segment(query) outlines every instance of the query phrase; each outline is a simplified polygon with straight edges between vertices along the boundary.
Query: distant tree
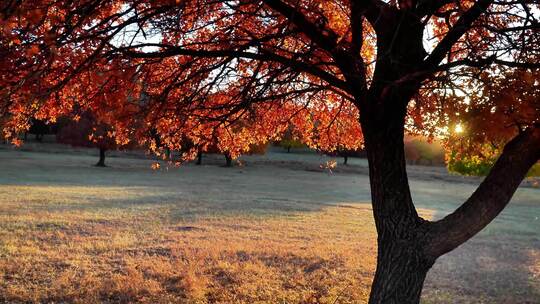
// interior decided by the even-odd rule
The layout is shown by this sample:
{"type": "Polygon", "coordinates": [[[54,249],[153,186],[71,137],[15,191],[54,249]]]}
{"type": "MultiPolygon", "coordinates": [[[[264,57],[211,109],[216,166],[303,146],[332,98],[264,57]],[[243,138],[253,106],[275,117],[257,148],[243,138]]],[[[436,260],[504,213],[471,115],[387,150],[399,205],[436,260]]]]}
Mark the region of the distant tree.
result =
{"type": "MultiPolygon", "coordinates": [[[[225,167],[232,167],[234,158],[233,158],[232,154],[229,150],[221,148],[217,141],[212,144],[206,145],[204,149],[200,148],[197,150],[196,165],[201,165],[203,156],[204,153],[217,154],[222,154],[225,158],[225,167]]],[[[251,143],[247,149],[243,150],[241,154],[246,154],[250,155],[257,154],[265,154],[268,144],[267,142],[263,142],[259,143],[251,143]]]]}
{"type": "Polygon", "coordinates": [[[336,152],[337,155],[341,157],[343,157],[343,165],[348,165],[348,161],[349,157],[358,157],[363,154],[362,153],[363,150],[361,148],[355,149],[338,148],[336,152]]]}
{"type": "Polygon", "coordinates": [[[228,151],[221,151],[217,143],[213,143],[208,145],[207,145],[203,148],[199,149],[197,153],[197,158],[196,165],[202,165],[203,154],[205,153],[210,154],[222,154],[225,158],[225,166],[228,167],[233,167],[233,162],[232,164],[233,159],[228,151]]]}
{"type": "Polygon", "coordinates": [[[57,142],[71,145],[77,147],[90,147],[99,149],[99,159],[95,166],[100,167],[106,167],[105,160],[107,151],[117,149],[123,147],[127,147],[127,145],[118,144],[115,139],[113,129],[105,123],[97,121],[90,112],[85,112],[67,123],[57,132],[57,142]]]}
{"type": "Polygon", "coordinates": [[[301,148],[306,146],[300,139],[293,134],[293,126],[289,126],[279,141],[278,140],[278,145],[286,149],[287,153],[291,153],[291,149],[301,148]]]}
{"type": "Polygon", "coordinates": [[[34,119],[31,119],[31,124],[29,130],[25,135],[25,139],[26,141],[27,133],[34,134],[37,141],[41,142],[46,134],[48,134],[50,130],[50,126],[44,121],[39,119],[32,118],[34,119]]]}

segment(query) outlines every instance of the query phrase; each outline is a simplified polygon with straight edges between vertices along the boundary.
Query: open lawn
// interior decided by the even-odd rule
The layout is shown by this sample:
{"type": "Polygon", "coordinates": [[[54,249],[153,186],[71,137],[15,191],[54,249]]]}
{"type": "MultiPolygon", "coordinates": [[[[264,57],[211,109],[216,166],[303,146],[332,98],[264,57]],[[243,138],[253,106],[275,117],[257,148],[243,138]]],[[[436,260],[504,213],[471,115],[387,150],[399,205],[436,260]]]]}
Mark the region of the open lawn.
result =
{"type": "MultiPolygon", "coordinates": [[[[9,303],[44,302],[92,303],[96,302],[193,303],[366,303],[376,256],[376,237],[369,202],[369,185],[365,161],[354,159],[350,167],[332,173],[318,169],[318,163],[327,160],[314,155],[271,153],[267,156],[245,157],[243,167],[222,168],[211,158],[208,166],[187,165],[179,168],[163,166],[158,172],[150,169],[151,160],[119,158],[108,158],[109,168],[97,168],[90,166],[97,161],[94,156],[58,153],[23,152],[0,148],[0,301],[9,303]]],[[[540,303],[540,189],[521,187],[509,207],[484,231],[467,243],[438,261],[428,276],[423,295],[423,303],[540,303]]],[[[411,185],[415,201],[424,217],[439,218],[455,208],[474,191],[478,179],[447,177],[438,169],[411,167],[411,185]]]]}

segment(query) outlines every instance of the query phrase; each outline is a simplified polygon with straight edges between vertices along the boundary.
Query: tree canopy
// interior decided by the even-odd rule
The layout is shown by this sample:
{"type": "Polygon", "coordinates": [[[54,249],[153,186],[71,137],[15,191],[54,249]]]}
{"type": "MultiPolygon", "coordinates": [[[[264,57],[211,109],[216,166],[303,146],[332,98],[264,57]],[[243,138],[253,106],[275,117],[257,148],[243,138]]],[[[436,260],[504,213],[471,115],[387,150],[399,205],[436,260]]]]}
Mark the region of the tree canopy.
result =
{"type": "MultiPolygon", "coordinates": [[[[538,5],[528,1],[290,1],[5,1],[1,8],[2,74],[2,112],[13,117],[8,131],[26,127],[29,115],[52,120],[68,113],[75,104],[92,110],[97,116],[114,122],[118,137],[125,137],[130,125],[129,120],[138,118],[158,126],[161,137],[170,137],[204,122],[206,131],[253,111],[267,123],[264,129],[287,122],[293,116],[304,118],[307,114],[299,114],[302,108],[311,108],[310,115],[328,116],[329,111],[355,105],[369,113],[369,99],[406,82],[422,81],[416,108],[429,108],[427,117],[411,115],[420,125],[429,124],[436,112],[444,107],[443,103],[430,100],[470,84],[478,76],[478,69],[494,65],[529,68],[538,67],[538,5]],[[394,35],[397,26],[414,32],[420,38],[407,48],[400,48],[399,35],[394,35]],[[408,56],[415,56],[423,60],[407,63],[408,56]],[[392,64],[400,61],[399,72],[392,64]],[[441,89],[434,93],[433,86],[441,89]]],[[[500,74],[499,68],[484,73],[483,77],[500,74]]],[[[450,103],[451,114],[456,106],[450,103]]],[[[530,119],[520,126],[533,123],[530,119]]]]}

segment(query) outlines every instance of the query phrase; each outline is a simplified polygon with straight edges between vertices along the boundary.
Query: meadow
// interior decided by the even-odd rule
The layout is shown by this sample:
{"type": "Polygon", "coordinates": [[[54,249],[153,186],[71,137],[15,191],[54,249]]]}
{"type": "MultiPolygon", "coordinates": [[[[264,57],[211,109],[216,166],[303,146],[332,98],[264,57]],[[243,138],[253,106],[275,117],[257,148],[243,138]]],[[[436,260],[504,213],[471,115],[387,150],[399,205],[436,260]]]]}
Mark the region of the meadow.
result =
{"type": "MultiPolygon", "coordinates": [[[[94,168],[95,156],[83,154],[26,152],[3,147],[0,152],[0,302],[9,303],[327,303],[366,303],[376,260],[376,235],[369,202],[370,198],[366,162],[360,159],[352,159],[349,167],[338,166],[333,172],[319,167],[329,159],[314,155],[277,153],[242,158],[242,165],[231,168],[221,167],[222,158],[208,157],[204,166],[185,165],[178,168],[164,163],[158,171],[150,169],[152,161],[121,157],[108,158],[109,168],[94,168]]],[[[540,189],[522,186],[507,209],[479,235],[438,261],[428,276],[422,298],[422,303],[540,303],[540,189]]],[[[448,176],[438,168],[411,166],[411,185],[415,201],[423,217],[439,218],[455,208],[473,191],[479,179],[448,176]]]]}

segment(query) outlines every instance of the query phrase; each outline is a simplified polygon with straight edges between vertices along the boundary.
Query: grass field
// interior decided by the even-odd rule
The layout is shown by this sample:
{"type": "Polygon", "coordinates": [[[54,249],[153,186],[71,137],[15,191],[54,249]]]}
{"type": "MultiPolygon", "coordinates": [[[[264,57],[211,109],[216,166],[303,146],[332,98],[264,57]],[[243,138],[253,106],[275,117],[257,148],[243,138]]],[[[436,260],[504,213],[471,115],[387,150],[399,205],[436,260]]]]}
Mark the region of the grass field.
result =
{"type": "MultiPolygon", "coordinates": [[[[22,152],[3,148],[0,152],[0,302],[15,303],[93,303],[97,302],[192,303],[366,303],[376,258],[376,238],[369,202],[369,185],[363,160],[352,160],[356,173],[338,170],[333,174],[316,169],[321,159],[313,156],[274,153],[266,157],[246,157],[244,167],[222,168],[210,159],[210,165],[150,170],[150,161],[138,159],[110,158],[110,168],[94,168],[95,157],[75,154],[22,152]]],[[[480,235],[438,261],[428,276],[423,296],[423,303],[540,303],[540,189],[520,188],[510,206],[480,235]]],[[[415,200],[424,217],[438,218],[451,211],[474,190],[477,179],[449,180],[422,173],[423,168],[412,168],[411,186],[415,200]]]]}

